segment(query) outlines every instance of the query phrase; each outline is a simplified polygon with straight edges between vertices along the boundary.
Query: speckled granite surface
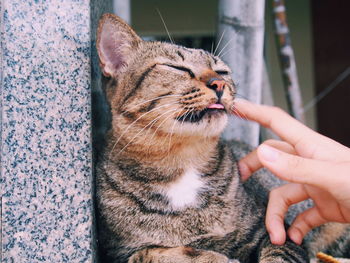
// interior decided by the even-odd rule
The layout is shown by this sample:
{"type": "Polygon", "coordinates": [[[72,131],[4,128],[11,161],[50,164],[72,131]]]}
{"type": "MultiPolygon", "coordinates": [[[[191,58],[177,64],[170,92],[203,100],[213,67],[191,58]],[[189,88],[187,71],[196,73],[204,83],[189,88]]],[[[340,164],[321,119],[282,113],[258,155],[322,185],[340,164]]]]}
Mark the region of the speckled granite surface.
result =
{"type": "Polygon", "coordinates": [[[1,262],[91,262],[95,261],[93,226],[91,134],[91,36],[96,33],[91,31],[90,14],[91,1],[77,0],[1,0],[1,29],[1,117],[1,203],[2,207],[1,220],[1,262]]]}

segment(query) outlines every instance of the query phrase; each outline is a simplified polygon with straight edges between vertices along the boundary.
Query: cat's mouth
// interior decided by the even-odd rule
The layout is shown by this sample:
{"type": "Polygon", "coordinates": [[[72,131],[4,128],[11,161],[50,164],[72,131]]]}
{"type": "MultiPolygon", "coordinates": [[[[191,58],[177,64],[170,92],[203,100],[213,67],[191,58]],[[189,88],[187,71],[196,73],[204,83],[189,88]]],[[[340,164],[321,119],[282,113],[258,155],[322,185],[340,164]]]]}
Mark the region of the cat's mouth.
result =
{"type": "Polygon", "coordinates": [[[213,103],[215,104],[210,104],[208,107],[203,110],[199,111],[194,111],[190,112],[178,117],[177,119],[178,121],[195,123],[200,121],[205,117],[207,117],[216,116],[227,113],[226,112],[225,106],[220,103],[213,103]]]}

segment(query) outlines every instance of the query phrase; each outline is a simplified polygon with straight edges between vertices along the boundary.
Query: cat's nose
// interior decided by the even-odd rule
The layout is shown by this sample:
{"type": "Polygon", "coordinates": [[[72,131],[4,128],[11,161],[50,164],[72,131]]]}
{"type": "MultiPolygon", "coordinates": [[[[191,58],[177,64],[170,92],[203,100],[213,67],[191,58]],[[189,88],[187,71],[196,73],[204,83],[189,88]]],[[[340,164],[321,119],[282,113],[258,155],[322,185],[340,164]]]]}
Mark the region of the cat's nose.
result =
{"type": "Polygon", "coordinates": [[[223,93],[224,87],[226,83],[225,80],[224,80],[220,78],[210,78],[207,83],[207,87],[214,90],[219,99],[220,99],[223,93]]]}

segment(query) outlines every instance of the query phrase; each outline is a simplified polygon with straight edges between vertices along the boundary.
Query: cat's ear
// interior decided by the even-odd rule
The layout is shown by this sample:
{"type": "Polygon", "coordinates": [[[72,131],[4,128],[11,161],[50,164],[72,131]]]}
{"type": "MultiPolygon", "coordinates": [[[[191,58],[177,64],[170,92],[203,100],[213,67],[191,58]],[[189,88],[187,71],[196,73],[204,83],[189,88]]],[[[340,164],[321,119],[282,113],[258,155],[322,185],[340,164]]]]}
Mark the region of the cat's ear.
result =
{"type": "Polygon", "coordinates": [[[137,48],[142,40],[137,35],[124,21],[115,15],[111,14],[105,14],[100,18],[97,34],[97,42],[96,44],[99,56],[101,68],[104,75],[107,76],[116,77],[121,68],[127,65],[129,61],[127,60],[130,56],[137,48]]]}

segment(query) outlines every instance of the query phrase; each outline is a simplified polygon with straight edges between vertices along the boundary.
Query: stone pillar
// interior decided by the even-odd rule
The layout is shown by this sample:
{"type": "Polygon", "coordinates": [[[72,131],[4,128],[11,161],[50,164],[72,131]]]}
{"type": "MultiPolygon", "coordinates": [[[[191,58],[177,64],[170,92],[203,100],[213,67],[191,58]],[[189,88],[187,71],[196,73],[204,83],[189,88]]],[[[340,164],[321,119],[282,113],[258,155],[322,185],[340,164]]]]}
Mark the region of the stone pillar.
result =
{"type": "MultiPolygon", "coordinates": [[[[242,97],[256,103],[261,103],[261,94],[263,79],[263,57],[264,35],[264,12],[265,0],[219,0],[219,31],[218,36],[221,40],[219,44],[218,53],[231,68],[233,72],[232,76],[237,85],[237,97],[242,97]]],[[[245,142],[253,146],[257,146],[259,142],[259,126],[255,123],[243,121],[236,117],[231,117],[229,124],[224,133],[225,139],[234,139],[245,142]]]]}
{"type": "Polygon", "coordinates": [[[94,38],[97,19],[105,9],[108,1],[68,0],[0,0],[1,15],[0,19],[1,31],[0,87],[1,135],[0,140],[1,152],[0,156],[1,200],[1,262],[70,262],[95,262],[93,221],[93,174],[91,134],[91,93],[92,85],[98,86],[100,82],[94,80],[98,71],[95,64],[91,60],[91,55],[96,56],[90,40],[94,38]]]}
{"type": "Polygon", "coordinates": [[[131,21],[131,0],[113,0],[113,9],[114,13],[120,17],[126,22],[130,25],[132,24],[131,21]]]}

